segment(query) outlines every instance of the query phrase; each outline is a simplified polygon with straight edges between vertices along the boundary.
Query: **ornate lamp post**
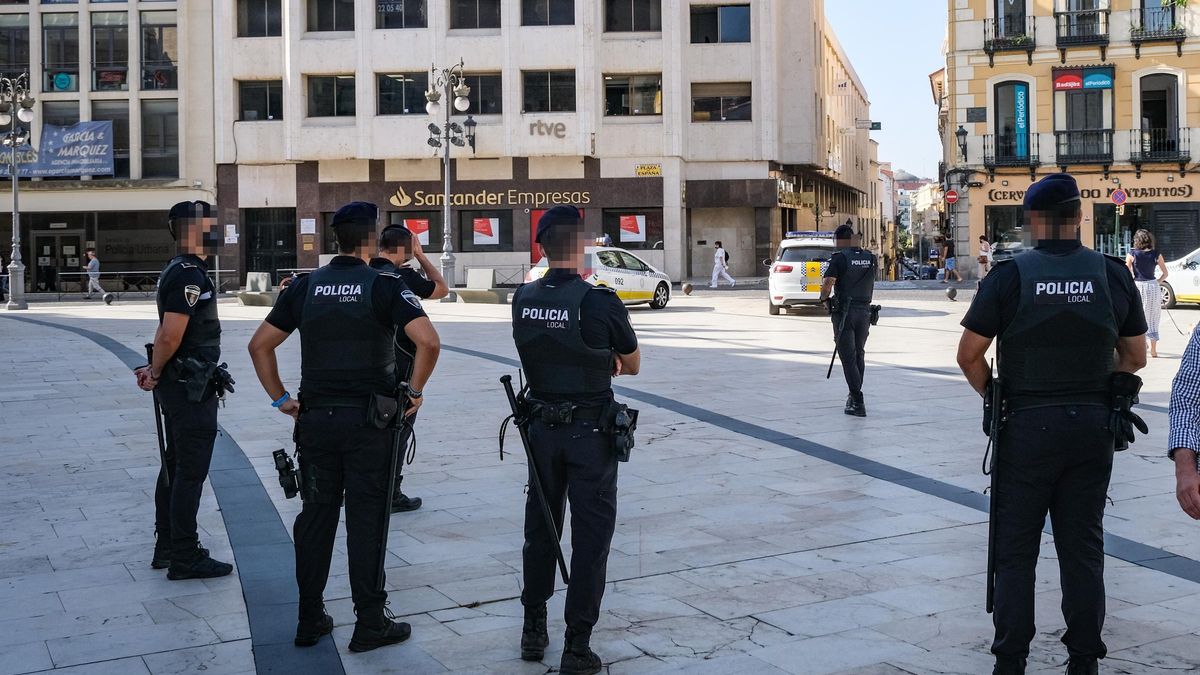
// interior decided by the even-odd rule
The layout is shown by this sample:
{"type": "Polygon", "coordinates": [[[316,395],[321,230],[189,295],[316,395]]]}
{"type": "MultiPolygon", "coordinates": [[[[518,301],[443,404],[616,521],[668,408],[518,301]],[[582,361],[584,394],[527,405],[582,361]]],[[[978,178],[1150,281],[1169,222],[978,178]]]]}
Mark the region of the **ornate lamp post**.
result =
{"type": "MultiPolygon", "coordinates": [[[[443,191],[443,245],[440,259],[442,275],[452,288],[456,283],[454,249],[452,239],[451,188],[451,146],[469,145],[474,152],[476,123],[470,115],[462,125],[451,121],[452,111],[465,112],[470,108],[470,88],[466,83],[463,60],[443,70],[432,65],[429,80],[430,86],[426,94],[427,103],[426,110],[432,120],[428,126],[430,137],[427,142],[432,148],[442,148],[444,182],[443,191]],[[444,94],[447,104],[441,103],[444,94]],[[436,124],[440,120],[443,126],[436,124]]],[[[454,301],[453,293],[446,301],[454,301]]]]}
{"type": "Polygon", "coordinates": [[[25,296],[25,267],[22,263],[20,231],[20,218],[18,204],[19,183],[18,172],[18,150],[29,143],[31,130],[21,127],[20,123],[30,123],[34,118],[33,106],[35,102],[30,93],[28,74],[24,73],[16,78],[0,78],[0,128],[9,127],[0,137],[0,144],[11,150],[8,154],[9,176],[12,183],[12,253],[8,269],[9,277],[9,292],[6,310],[27,310],[25,296]]]}

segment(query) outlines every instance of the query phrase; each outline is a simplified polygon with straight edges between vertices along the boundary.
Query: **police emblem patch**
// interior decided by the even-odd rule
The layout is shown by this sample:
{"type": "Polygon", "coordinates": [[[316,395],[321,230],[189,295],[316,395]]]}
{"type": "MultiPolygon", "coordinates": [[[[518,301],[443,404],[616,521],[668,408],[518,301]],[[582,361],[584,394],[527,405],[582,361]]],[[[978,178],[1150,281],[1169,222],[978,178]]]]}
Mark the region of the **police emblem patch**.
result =
{"type": "Polygon", "coordinates": [[[184,288],[184,293],[185,299],[189,307],[194,307],[200,298],[201,290],[198,285],[189,285],[184,288]]]}
{"type": "Polygon", "coordinates": [[[418,309],[423,309],[419,297],[410,290],[402,290],[402,296],[409,304],[418,309]]]}

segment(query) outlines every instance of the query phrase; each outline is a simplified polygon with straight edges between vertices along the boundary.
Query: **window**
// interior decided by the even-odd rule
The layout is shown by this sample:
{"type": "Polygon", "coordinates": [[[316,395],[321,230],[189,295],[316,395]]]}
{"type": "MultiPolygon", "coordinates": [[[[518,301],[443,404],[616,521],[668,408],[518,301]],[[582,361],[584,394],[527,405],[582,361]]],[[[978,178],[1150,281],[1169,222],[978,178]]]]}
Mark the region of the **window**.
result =
{"type": "Polygon", "coordinates": [[[691,11],[691,43],[741,43],[750,42],[751,30],[750,20],[751,14],[749,5],[728,5],[724,6],[692,6],[691,11]]]}
{"type": "Polygon", "coordinates": [[[501,252],[513,250],[513,212],[509,210],[486,210],[474,211],[464,210],[459,212],[459,250],[463,252],[501,252]]]}
{"type": "Polygon", "coordinates": [[[564,25],[574,25],[574,0],[522,0],[522,25],[529,26],[564,25]]]}
{"type": "Polygon", "coordinates": [[[176,13],[172,11],[141,12],[142,32],[142,90],[174,90],[178,88],[177,68],[178,64],[178,33],[176,23],[176,13]]]}
{"type": "Polygon", "coordinates": [[[1009,159],[1028,158],[1030,153],[1028,84],[1021,82],[1005,82],[997,85],[995,91],[995,151],[997,159],[1009,159]]]}
{"type": "Polygon", "coordinates": [[[128,102],[124,100],[116,101],[93,101],[92,106],[92,119],[96,121],[113,121],[114,174],[114,178],[130,178],[130,143],[128,102]]]}
{"type": "MultiPolygon", "coordinates": [[[[73,125],[78,123],[80,117],[78,101],[43,101],[40,116],[43,129],[47,126],[53,126],[64,127],[73,125]]],[[[61,177],[43,177],[42,181],[67,180],[76,180],[79,176],[65,176],[61,177]]]]}
{"type": "Polygon", "coordinates": [[[282,32],[281,7],[281,0],[238,0],[238,37],[256,37],[281,36],[282,32]]]}
{"type": "Polygon", "coordinates": [[[356,114],[355,105],[355,79],[353,75],[342,76],[308,76],[308,117],[336,117],[347,116],[352,117],[356,114]]]}
{"type": "Polygon", "coordinates": [[[471,90],[469,96],[470,106],[464,115],[497,115],[502,113],[502,79],[500,74],[483,74],[475,75],[467,74],[464,80],[471,90]]]}
{"type": "Polygon", "coordinates": [[[282,93],[282,81],[243,81],[238,83],[239,88],[240,116],[240,121],[267,121],[283,119],[282,93]]]}
{"type": "Polygon", "coordinates": [[[450,0],[451,15],[450,22],[450,29],[456,29],[500,28],[501,23],[501,0],[450,0]]]}
{"type": "Polygon", "coordinates": [[[142,105],[142,178],[179,178],[179,161],[178,112],[176,100],[143,100],[142,105]]]}
{"type": "Polygon", "coordinates": [[[377,0],[376,7],[376,29],[427,28],[426,5],[426,0],[377,0]]]}
{"type": "Polygon", "coordinates": [[[692,85],[692,122],[750,121],[752,108],[751,83],[705,83],[692,85]]]}
{"type": "Polygon", "coordinates": [[[378,91],[378,115],[397,115],[424,114],[426,102],[425,93],[428,88],[428,73],[381,74],[377,75],[378,91]]]}
{"type": "Polygon", "coordinates": [[[662,78],[660,73],[651,75],[604,75],[605,93],[605,116],[657,116],[662,114],[662,78]]]}
{"type": "Polygon", "coordinates": [[[403,225],[411,231],[415,237],[419,237],[421,246],[428,251],[441,250],[443,237],[442,224],[443,213],[439,211],[393,211],[388,213],[388,225],[403,225]]]}
{"type": "Polygon", "coordinates": [[[552,112],[574,112],[576,108],[575,83],[575,71],[527,71],[523,73],[524,83],[524,100],[523,113],[552,112]]]}
{"type": "Polygon", "coordinates": [[[658,32],[662,30],[661,11],[661,0],[605,0],[605,30],[609,32],[658,32]]]}
{"type": "Polygon", "coordinates": [[[127,77],[128,65],[128,38],[127,13],[123,12],[92,13],[93,71],[93,89],[99,91],[115,91],[128,89],[127,77]]]}
{"type": "Polygon", "coordinates": [[[297,229],[296,212],[295,208],[255,208],[242,210],[241,215],[245,235],[246,267],[248,272],[265,272],[272,275],[272,283],[278,283],[280,277],[289,273],[279,270],[289,270],[296,267],[296,233],[297,229]]]}
{"type": "Polygon", "coordinates": [[[43,91],[56,92],[78,91],[79,50],[78,14],[73,13],[42,14],[43,30],[43,91]]]}
{"type": "Polygon", "coordinates": [[[308,0],[307,13],[307,31],[314,32],[354,31],[354,0],[308,0]]]}
{"type": "Polygon", "coordinates": [[[632,250],[650,250],[663,241],[663,214],[661,208],[643,208],[641,209],[604,209],[602,219],[603,234],[611,238],[615,246],[632,250]]]}
{"type": "Polygon", "coordinates": [[[30,69],[30,51],[29,18],[27,14],[2,14],[0,18],[0,76],[14,78],[30,69]]]}
{"type": "Polygon", "coordinates": [[[996,38],[1009,38],[1022,36],[1026,34],[1026,0],[994,0],[995,4],[996,38]]]}

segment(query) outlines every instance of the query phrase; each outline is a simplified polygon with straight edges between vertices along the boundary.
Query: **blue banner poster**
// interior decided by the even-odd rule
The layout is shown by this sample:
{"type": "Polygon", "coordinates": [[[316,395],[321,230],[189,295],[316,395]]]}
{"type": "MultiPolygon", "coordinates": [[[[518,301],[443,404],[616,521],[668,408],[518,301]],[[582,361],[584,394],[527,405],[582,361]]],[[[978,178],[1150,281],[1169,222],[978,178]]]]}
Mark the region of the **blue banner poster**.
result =
{"type": "Polygon", "coordinates": [[[1016,131],[1015,140],[1015,156],[1021,158],[1029,157],[1029,143],[1028,139],[1029,123],[1028,96],[1028,86],[1024,84],[1014,85],[1014,114],[1016,131]]]}
{"type": "MultiPolygon", "coordinates": [[[[113,130],[111,121],[91,121],[63,127],[48,124],[43,126],[39,150],[35,152],[31,147],[18,148],[19,177],[32,177],[111,176],[114,172],[113,130]]],[[[0,176],[9,177],[9,152],[0,148],[0,176]]]]}

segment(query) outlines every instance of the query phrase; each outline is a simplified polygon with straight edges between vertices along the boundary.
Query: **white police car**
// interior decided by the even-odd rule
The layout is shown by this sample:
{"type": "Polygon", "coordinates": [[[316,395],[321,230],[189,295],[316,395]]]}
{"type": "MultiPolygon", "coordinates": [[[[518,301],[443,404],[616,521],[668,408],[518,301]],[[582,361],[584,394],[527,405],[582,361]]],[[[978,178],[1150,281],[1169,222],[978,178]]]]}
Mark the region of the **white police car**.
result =
{"type": "Polygon", "coordinates": [[[773,261],[764,261],[770,268],[768,279],[769,296],[768,301],[769,314],[776,315],[791,307],[818,304],[821,287],[831,256],[836,250],[832,232],[789,232],[779,248],[773,261]]]}
{"type": "MultiPolygon", "coordinates": [[[[582,275],[585,280],[597,286],[612,288],[625,305],[649,304],[652,309],[666,308],[671,296],[671,282],[669,277],[629,251],[620,248],[598,246],[586,248],[585,270],[582,275]]],[[[548,270],[548,261],[544,258],[530,269],[526,280],[531,281],[542,278],[548,270]]]]}
{"type": "Polygon", "coordinates": [[[1200,248],[1181,258],[1167,263],[1168,279],[1160,284],[1163,308],[1170,309],[1181,303],[1200,303],[1200,248]]]}

